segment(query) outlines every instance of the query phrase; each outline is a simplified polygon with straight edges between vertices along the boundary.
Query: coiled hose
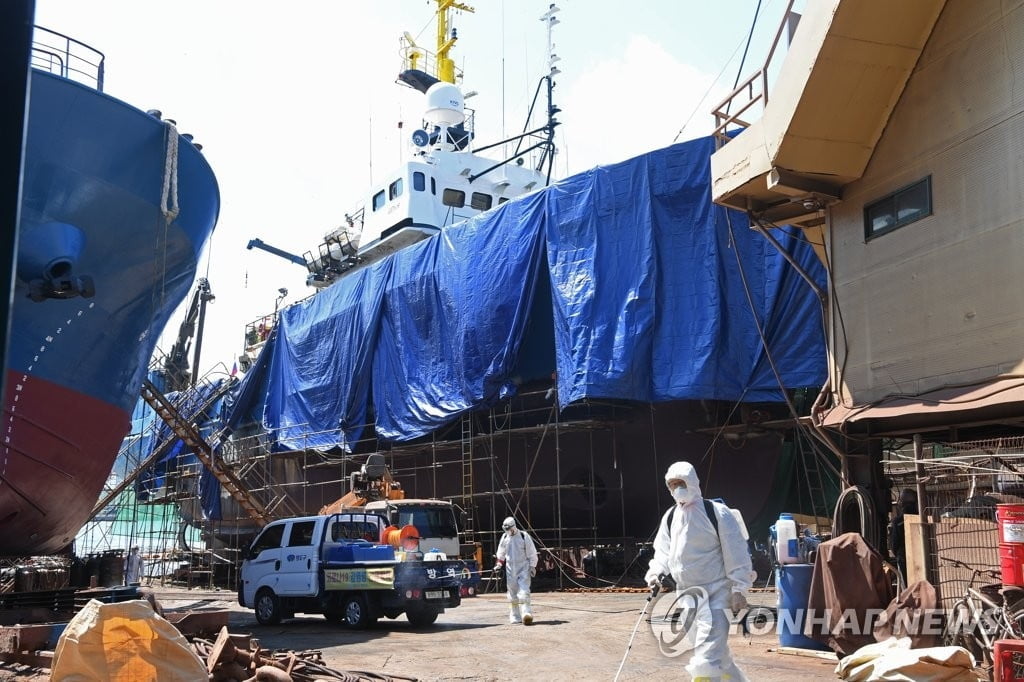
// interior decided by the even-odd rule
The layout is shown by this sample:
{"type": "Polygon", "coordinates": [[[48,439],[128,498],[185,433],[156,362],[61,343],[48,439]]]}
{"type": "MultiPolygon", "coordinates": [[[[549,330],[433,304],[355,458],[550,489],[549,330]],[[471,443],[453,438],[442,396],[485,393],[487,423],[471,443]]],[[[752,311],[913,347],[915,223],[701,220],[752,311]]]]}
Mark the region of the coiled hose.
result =
{"type": "Polygon", "coordinates": [[[870,493],[864,486],[850,486],[842,491],[837,500],[833,516],[833,538],[848,532],[858,532],[871,547],[879,550],[879,529],[875,510],[870,493]]]}

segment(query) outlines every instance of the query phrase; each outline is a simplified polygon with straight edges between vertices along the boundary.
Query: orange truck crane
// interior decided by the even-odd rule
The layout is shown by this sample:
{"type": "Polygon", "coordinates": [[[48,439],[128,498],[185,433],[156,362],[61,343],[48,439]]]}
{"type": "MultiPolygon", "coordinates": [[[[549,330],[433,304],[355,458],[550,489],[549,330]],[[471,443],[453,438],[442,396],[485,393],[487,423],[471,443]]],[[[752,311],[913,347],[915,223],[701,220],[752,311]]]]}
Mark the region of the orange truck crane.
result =
{"type": "Polygon", "coordinates": [[[320,509],[319,515],[329,515],[357,509],[378,513],[387,518],[391,526],[400,529],[412,525],[419,531],[419,544],[424,552],[437,552],[448,557],[480,560],[481,551],[479,543],[461,544],[455,506],[449,501],[434,499],[418,499],[406,498],[400,484],[394,480],[382,454],[371,454],[361,468],[350,476],[350,490],[344,496],[320,509]]]}

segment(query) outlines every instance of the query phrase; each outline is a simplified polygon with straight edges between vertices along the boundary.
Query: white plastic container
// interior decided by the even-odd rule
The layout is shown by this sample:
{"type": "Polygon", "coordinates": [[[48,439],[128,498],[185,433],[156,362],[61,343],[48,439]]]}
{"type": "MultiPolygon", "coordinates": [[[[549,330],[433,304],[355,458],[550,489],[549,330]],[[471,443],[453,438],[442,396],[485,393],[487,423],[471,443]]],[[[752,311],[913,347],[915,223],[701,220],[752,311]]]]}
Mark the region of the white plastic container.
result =
{"type": "Polygon", "coordinates": [[[738,509],[732,508],[728,509],[739,524],[743,538],[745,541],[749,540],[749,534],[744,520],[741,513],[738,509]]]}
{"type": "Polygon", "coordinates": [[[798,532],[796,523],[791,514],[782,513],[775,525],[777,538],[776,549],[779,564],[794,564],[800,562],[798,532]]]}

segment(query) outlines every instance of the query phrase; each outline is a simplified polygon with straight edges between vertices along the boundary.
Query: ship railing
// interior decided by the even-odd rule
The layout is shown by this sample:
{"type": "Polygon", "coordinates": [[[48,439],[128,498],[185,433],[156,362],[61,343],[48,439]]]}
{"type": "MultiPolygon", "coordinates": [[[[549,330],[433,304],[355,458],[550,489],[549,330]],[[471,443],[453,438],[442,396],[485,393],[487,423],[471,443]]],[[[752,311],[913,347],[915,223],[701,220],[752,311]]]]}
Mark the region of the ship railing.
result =
{"type": "Polygon", "coordinates": [[[268,339],[276,323],[276,313],[265,315],[245,325],[245,346],[246,350],[251,350],[262,346],[268,339]]]}
{"type": "MultiPolygon", "coordinates": [[[[436,53],[417,45],[408,33],[400,38],[401,71],[415,69],[436,77],[439,71],[438,62],[436,53]]],[[[463,79],[463,71],[455,65],[454,70],[456,83],[461,83],[463,79]]]]}
{"type": "Polygon", "coordinates": [[[751,125],[750,114],[756,113],[751,109],[760,102],[762,112],[767,105],[769,97],[769,70],[783,34],[794,30],[794,16],[792,10],[795,0],[789,0],[781,22],[762,66],[740,84],[713,109],[712,114],[715,119],[715,127],[712,134],[715,138],[716,149],[721,147],[729,141],[737,128],[744,129],[751,125]],[[734,104],[736,109],[732,110],[734,104]]]}
{"type": "Polygon", "coordinates": [[[94,48],[70,37],[40,26],[34,26],[31,62],[32,67],[55,74],[74,81],[88,85],[102,92],[104,83],[104,71],[105,55],[94,48]]]}

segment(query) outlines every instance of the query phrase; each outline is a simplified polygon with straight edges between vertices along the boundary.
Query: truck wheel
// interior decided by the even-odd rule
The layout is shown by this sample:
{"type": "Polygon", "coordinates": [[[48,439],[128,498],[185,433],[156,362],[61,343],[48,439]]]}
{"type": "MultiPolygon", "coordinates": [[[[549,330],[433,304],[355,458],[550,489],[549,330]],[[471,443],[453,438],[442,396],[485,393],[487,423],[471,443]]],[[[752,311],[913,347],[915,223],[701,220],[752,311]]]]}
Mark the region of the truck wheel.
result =
{"type": "Polygon", "coordinates": [[[255,598],[254,608],[257,621],[262,625],[275,625],[281,622],[282,612],[279,599],[273,591],[269,588],[264,587],[259,590],[255,598]]]}
{"type": "Polygon", "coordinates": [[[407,613],[407,617],[410,623],[415,627],[426,627],[432,625],[436,620],[439,614],[435,610],[427,608],[410,609],[407,613]]]}
{"type": "Polygon", "coordinates": [[[369,616],[369,610],[365,598],[361,595],[351,595],[344,601],[342,609],[342,620],[345,625],[351,628],[358,629],[365,629],[370,625],[373,619],[369,616]]]}

